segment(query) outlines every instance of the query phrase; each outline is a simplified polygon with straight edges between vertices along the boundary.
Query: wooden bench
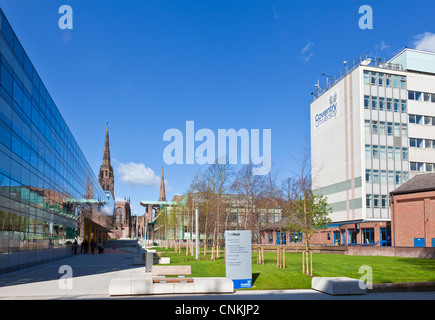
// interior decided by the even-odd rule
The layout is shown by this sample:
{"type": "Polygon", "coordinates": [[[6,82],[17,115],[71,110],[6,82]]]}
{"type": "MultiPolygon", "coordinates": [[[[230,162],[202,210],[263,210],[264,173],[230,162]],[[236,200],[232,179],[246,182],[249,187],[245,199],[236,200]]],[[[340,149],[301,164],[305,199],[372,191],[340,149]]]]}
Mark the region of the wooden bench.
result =
{"type": "Polygon", "coordinates": [[[191,265],[182,265],[162,266],[154,265],[152,268],[153,283],[193,283],[195,279],[184,277],[187,275],[191,275],[191,265]],[[166,277],[168,276],[179,276],[177,277],[166,277]]]}

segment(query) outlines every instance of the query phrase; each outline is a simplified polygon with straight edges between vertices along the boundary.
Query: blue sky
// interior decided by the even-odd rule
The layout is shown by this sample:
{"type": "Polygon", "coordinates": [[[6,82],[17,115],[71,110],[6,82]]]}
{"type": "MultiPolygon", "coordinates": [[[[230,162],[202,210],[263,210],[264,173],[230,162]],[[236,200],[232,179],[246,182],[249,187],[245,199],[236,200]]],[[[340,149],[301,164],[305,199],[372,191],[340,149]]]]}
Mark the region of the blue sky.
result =
{"type": "Polygon", "coordinates": [[[0,0],[0,5],[96,174],[102,162],[106,121],[109,121],[111,153],[115,174],[115,197],[131,197],[133,213],[142,214],[140,200],[158,200],[158,183],[162,166],[164,166],[168,198],[185,192],[194,173],[195,165],[166,165],[163,160],[163,150],[169,144],[161,138],[167,129],[174,128],[185,131],[186,121],[195,120],[195,129],[208,128],[217,133],[217,129],[272,129],[272,162],[282,178],[291,176],[302,148],[309,140],[309,105],[312,100],[311,92],[317,80],[325,81],[321,74],[335,75],[343,68],[343,60],[351,61],[361,54],[377,55],[389,58],[405,47],[433,46],[435,2],[431,1],[282,1],[199,0],[193,1],[109,0],[101,1],[79,0],[0,0]],[[361,30],[357,24],[361,16],[357,11],[362,4],[373,7],[373,30],[361,30]],[[73,8],[73,30],[62,30],[58,27],[59,9],[64,4],[73,8]]]}

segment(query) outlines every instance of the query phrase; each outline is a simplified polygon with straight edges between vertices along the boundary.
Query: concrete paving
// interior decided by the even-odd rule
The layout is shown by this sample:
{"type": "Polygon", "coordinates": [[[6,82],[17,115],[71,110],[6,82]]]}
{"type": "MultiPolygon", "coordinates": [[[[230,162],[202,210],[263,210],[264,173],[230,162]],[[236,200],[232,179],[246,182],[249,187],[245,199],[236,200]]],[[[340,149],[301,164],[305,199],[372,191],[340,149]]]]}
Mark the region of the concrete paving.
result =
{"type": "Polygon", "coordinates": [[[107,299],[130,300],[253,300],[259,301],[264,300],[435,300],[435,292],[408,292],[370,293],[365,295],[343,296],[333,296],[313,290],[241,290],[231,294],[201,295],[162,295],[144,296],[110,297],[108,293],[110,280],[124,276],[128,276],[132,273],[141,273],[145,271],[143,266],[132,265],[132,255],[119,250],[115,250],[101,255],[97,254],[91,255],[75,255],[65,259],[7,274],[0,275],[0,300],[50,300],[54,299],[73,300],[103,300],[107,299]],[[69,270],[69,275],[64,271],[69,270]]]}

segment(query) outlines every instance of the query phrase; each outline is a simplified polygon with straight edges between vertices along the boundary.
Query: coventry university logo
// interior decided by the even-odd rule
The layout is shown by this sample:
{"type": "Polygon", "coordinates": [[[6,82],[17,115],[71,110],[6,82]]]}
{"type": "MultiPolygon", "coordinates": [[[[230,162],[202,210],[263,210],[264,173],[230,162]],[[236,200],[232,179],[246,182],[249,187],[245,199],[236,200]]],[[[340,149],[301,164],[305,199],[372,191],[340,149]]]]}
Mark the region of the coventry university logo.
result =
{"type": "Polygon", "coordinates": [[[315,127],[317,128],[337,116],[337,93],[335,93],[330,95],[329,100],[329,106],[321,112],[316,114],[315,117],[315,127]]]}

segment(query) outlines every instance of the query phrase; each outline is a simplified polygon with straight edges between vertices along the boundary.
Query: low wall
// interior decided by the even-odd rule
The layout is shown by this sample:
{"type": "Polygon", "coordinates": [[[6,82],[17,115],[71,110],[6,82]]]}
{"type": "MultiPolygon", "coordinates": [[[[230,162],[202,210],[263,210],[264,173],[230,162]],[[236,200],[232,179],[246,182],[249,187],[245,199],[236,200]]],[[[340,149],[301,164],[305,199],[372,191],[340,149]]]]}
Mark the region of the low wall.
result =
{"type": "Polygon", "coordinates": [[[347,248],[347,255],[355,255],[378,256],[388,256],[403,257],[416,258],[435,259],[435,248],[429,247],[393,247],[361,246],[351,246],[347,248]]]}
{"type": "Polygon", "coordinates": [[[50,262],[62,259],[68,257],[72,255],[72,246],[63,246],[58,248],[40,249],[36,250],[20,251],[5,253],[0,253],[0,274],[8,273],[20,270],[41,264],[50,262]]]}

